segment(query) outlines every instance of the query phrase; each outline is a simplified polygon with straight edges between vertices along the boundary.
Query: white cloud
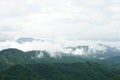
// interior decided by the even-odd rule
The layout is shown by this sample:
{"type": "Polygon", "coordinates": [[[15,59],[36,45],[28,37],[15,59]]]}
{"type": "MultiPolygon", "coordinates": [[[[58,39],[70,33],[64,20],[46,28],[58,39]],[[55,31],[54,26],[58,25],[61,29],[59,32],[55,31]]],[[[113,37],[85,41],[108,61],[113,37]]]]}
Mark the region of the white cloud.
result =
{"type": "MultiPolygon", "coordinates": [[[[102,51],[103,53],[105,52],[107,48],[104,46],[110,46],[108,47],[114,48],[118,50],[120,50],[120,44],[119,40],[118,42],[106,41],[108,42],[104,41],[92,41],[88,40],[86,41],[82,40],[84,41],[78,40],[77,41],[63,40],[65,39],[61,40],[63,39],[52,40],[52,42],[48,40],[45,39],[44,41],[37,41],[39,40],[31,42],[19,43],[12,41],[10,41],[0,42],[0,50],[11,48],[15,48],[25,51],[30,51],[34,50],[47,51],[51,57],[61,57],[62,53],[64,53],[68,55],[71,54],[80,56],[84,55],[91,54],[91,51],[95,53],[96,54],[97,54],[96,52],[98,51],[102,51]],[[88,46],[88,51],[84,51],[84,49],[82,48],[77,48],[77,47],[79,46],[88,46]],[[75,50],[73,52],[72,48],[67,48],[70,47],[76,48],[75,50]]],[[[41,51],[40,53],[36,51],[36,53],[35,57],[41,58],[42,56],[43,58],[43,54],[41,51]]]]}
{"type": "Polygon", "coordinates": [[[101,40],[120,40],[118,37],[120,37],[120,33],[119,32],[120,28],[118,27],[120,22],[119,17],[120,11],[120,6],[118,5],[120,2],[119,0],[62,0],[58,1],[54,0],[0,0],[0,32],[1,36],[0,39],[3,40],[14,38],[21,36],[29,36],[54,38],[59,37],[67,37],[73,39],[74,37],[74,39],[101,40]],[[1,37],[7,34],[8,38],[1,37]],[[112,31],[113,27],[115,27],[114,30],[115,31],[112,31]],[[111,36],[107,36],[110,34],[112,34],[111,36]],[[118,35],[117,36],[117,37],[114,36],[118,35]]]}
{"type": "Polygon", "coordinates": [[[78,49],[74,51],[73,54],[79,56],[84,55],[83,49],[78,49]]]}

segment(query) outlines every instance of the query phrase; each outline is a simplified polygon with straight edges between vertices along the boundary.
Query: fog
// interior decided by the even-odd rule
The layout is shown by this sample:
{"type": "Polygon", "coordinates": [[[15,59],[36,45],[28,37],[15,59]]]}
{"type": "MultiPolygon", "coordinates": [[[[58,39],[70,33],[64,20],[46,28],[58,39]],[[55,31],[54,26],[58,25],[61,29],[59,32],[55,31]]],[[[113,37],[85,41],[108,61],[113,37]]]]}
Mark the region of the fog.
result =
{"type": "MultiPolygon", "coordinates": [[[[95,52],[100,51],[105,52],[106,50],[106,46],[108,46],[114,48],[118,50],[120,50],[120,42],[116,42],[108,41],[109,42],[101,41],[96,41],[86,40],[88,41],[82,40],[78,40],[74,41],[70,40],[61,40],[63,39],[50,40],[44,39],[46,40],[34,40],[30,42],[29,41],[27,42],[19,43],[15,41],[8,41],[0,42],[0,50],[11,48],[14,48],[19,49],[26,52],[27,51],[37,50],[42,51],[46,51],[50,53],[48,54],[52,57],[59,56],[61,56],[61,53],[68,54],[78,55],[83,56],[81,55],[86,55],[90,54],[91,50],[93,53],[97,53],[95,52]],[[88,50],[86,52],[85,49],[82,47],[84,46],[88,46],[88,50]],[[78,48],[78,46],[83,46],[80,48],[78,48]]],[[[44,54],[40,54],[39,56],[38,54],[38,57],[42,57],[43,55],[44,54]]]]}

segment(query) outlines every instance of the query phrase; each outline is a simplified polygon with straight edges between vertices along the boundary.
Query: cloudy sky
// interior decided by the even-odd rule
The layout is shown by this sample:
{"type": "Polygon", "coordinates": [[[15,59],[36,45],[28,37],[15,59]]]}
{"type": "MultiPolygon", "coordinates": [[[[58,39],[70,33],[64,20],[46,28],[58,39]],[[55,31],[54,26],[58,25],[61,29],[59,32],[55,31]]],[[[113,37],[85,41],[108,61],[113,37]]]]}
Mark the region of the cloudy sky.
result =
{"type": "Polygon", "coordinates": [[[59,38],[57,37],[64,38],[72,39],[89,40],[100,40],[115,41],[119,41],[120,39],[120,0],[0,0],[0,41],[7,40],[13,40],[19,37],[30,36],[30,37],[45,38],[59,38]]]}

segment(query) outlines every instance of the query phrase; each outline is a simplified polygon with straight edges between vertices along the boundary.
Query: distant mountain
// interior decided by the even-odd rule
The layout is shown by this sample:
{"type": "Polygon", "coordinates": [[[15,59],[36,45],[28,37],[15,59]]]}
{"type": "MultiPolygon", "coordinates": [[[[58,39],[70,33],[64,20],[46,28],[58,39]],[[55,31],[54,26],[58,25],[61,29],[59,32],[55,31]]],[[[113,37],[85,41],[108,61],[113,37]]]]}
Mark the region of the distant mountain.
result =
{"type": "Polygon", "coordinates": [[[116,57],[112,57],[102,60],[98,60],[98,62],[109,66],[120,70],[120,56],[114,56],[116,57]]]}
{"type": "Polygon", "coordinates": [[[80,45],[82,46],[78,46],[70,47],[72,46],[66,47],[64,48],[67,49],[71,49],[71,53],[75,52],[77,50],[82,50],[82,54],[87,55],[89,50],[89,46],[84,46],[80,45]]]}
{"type": "Polygon", "coordinates": [[[94,49],[89,51],[89,53],[88,57],[99,59],[106,59],[111,57],[120,56],[120,50],[117,49],[113,47],[102,45],[98,45],[103,48],[105,49],[103,50],[98,50],[94,51],[94,49]]]}
{"type": "MultiPolygon", "coordinates": [[[[87,58],[90,57],[88,58],[101,59],[105,59],[116,56],[120,56],[120,50],[114,47],[108,45],[102,44],[96,44],[96,47],[91,48],[89,45],[83,45],[85,46],[81,45],[77,44],[79,45],[74,46],[70,46],[70,45],[65,46],[63,45],[64,46],[58,45],[64,50],[69,51],[68,54],[74,54],[78,56],[87,57],[87,58]]],[[[21,43],[29,42],[38,41],[39,42],[43,42],[44,45],[44,41],[46,46],[46,43],[50,43],[48,45],[50,44],[54,46],[54,45],[58,44],[53,40],[45,39],[37,39],[29,37],[22,37],[17,40],[15,41],[17,42],[23,44],[21,43]]],[[[59,53],[63,53],[65,52],[59,51],[55,51],[59,53]]],[[[50,52],[48,51],[47,51],[48,53],[50,52]]]]}
{"type": "Polygon", "coordinates": [[[98,49],[93,49],[95,48],[91,49],[90,50],[89,46],[80,46],[70,47],[66,47],[66,49],[71,49],[72,50],[71,53],[77,50],[82,50],[83,54],[82,56],[89,58],[87,57],[94,59],[106,59],[112,57],[120,56],[120,50],[117,49],[113,47],[104,45],[102,44],[98,44],[98,45],[100,48],[98,49]],[[100,49],[101,48],[102,48],[102,50],[100,49]]]}
{"type": "Polygon", "coordinates": [[[38,41],[43,41],[41,42],[46,41],[53,43],[53,41],[49,39],[38,39],[30,37],[21,37],[17,39],[16,42],[21,43],[29,42],[38,41]]]}
{"type": "Polygon", "coordinates": [[[17,38],[16,42],[21,43],[27,42],[31,42],[35,40],[34,38],[28,37],[22,37],[18,39],[17,38]]]}

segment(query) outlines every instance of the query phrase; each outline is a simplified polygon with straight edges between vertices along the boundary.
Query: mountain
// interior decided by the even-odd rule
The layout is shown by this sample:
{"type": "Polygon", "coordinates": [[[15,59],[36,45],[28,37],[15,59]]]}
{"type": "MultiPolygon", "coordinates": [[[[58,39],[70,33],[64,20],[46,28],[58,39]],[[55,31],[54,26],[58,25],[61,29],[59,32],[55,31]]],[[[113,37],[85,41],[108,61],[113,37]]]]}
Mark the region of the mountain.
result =
{"type": "Polygon", "coordinates": [[[2,68],[8,67],[7,65],[11,66],[19,64],[37,63],[41,62],[56,63],[54,62],[64,63],[62,62],[66,63],[81,62],[89,60],[84,58],[83,58],[79,56],[69,55],[64,55],[61,57],[52,57],[48,54],[50,53],[46,51],[32,51],[24,52],[20,50],[16,49],[14,49],[10,48],[12,49],[7,49],[0,51],[0,66],[2,71],[2,68]]]}
{"type": "Polygon", "coordinates": [[[27,42],[31,42],[35,40],[34,38],[28,37],[22,37],[18,39],[17,38],[16,42],[21,43],[27,42]]]}
{"type": "Polygon", "coordinates": [[[17,65],[13,66],[8,69],[1,72],[0,75],[0,80],[111,80],[112,77],[117,76],[115,75],[119,73],[115,71],[108,67],[97,63],[85,62],[84,63],[80,62],[81,63],[41,63],[33,64],[17,65]]]}
{"type": "MultiPolygon", "coordinates": [[[[120,50],[117,49],[113,47],[102,45],[99,46],[106,48],[104,49],[106,50],[100,51],[96,51],[94,54],[95,57],[99,59],[106,59],[111,57],[120,56],[120,50]]],[[[91,53],[92,53],[92,52],[91,51],[91,53]]]]}
{"type": "Polygon", "coordinates": [[[120,56],[114,56],[116,57],[111,57],[103,60],[104,63],[111,65],[120,64],[120,56]]]}
{"type": "Polygon", "coordinates": [[[70,46],[69,47],[65,47],[65,49],[71,49],[71,53],[72,53],[77,50],[82,50],[82,54],[88,54],[89,48],[89,46],[73,46],[75,47],[70,46]]]}
{"type": "MultiPolygon", "coordinates": [[[[80,43],[76,44],[77,45],[72,45],[72,46],[68,44],[66,45],[62,43],[57,44],[59,43],[58,42],[54,40],[44,39],[37,39],[29,37],[22,37],[18,39],[17,38],[16,42],[24,45],[25,42],[29,42],[29,45],[27,44],[28,47],[30,44],[30,42],[34,42],[37,44],[31,43],[33,46],[30,47],[34,47],[34,45],[37,46],[35,45],[39,46],[40,43],[40,47],[42,45],[45,47],[41,50],[48,51],[46,52],[50,53],[50,49],[47,49],[49,48],[45,45],[49,45],[47,46],[52,45],[49,47],[54,47],[52,46],[57,47],[61,49],[58,49],[58,52],[56,48],[54,51],[61,54],[62,53],[70,54],[84,57],[98,59],[105,59],[116,56],[120,56],[120,50],[117,48],[110,45],[108,45],[104,43],[90,43],[94,45],[85,44],[87,45],[83,44],[85,45],[80,45],[80,43]]],[[[39,50],[38,47],[37,50],[39,50]]]]}
{"type": "Polygon", "coordinates": [[[98,60],[98,62],[109,66],[113,68],[119,69],[120,71],[120,56],[114,56],[116,57],[111,57],[106,59],[100,60],[98,60]]]}
{"type": "Polygon", "coordinates": [[[120,75],[120,69],[115,67],[113,67],[115,65],[114,62],[118,61],[119,64],[119,55],[118,58],[114,57],[113,57],[101,60],[97,59],[93,59],[79,56],[75,55],[67,55],[63,53],[60,54],[63,56],[53,57],[51,56],[48,51],[30,51],[26,52],[16,49],[10,48],[12,49],[7,49],[0,51],[0,80],[110,80],[115,77],[119,75],[120,75]],[[113,64],[112,66],[110,64],[110,67],[107,63],[108,60],[108,63],[113,64]],[[111,60],[111,63],[110,62],[111,60]]]}
{"type": "Polygon", "coordinates": [[[81,62],[90,61],[88,60],[93,61],[97,61],[102,63],[114,65],[115,64],[120,63],[120,56],[116,56],[110,57],[104,59],[94,58],[89,58],[89,56],[87,57],[79,56],[75,55],[71,55],[62,53],[59,54],[62,56],[56,56],[52,57],[49,53],[48,51],[32,51],[24,52],[20,50],[11,48],[12,49],[7,49],[0,51],[0,67],[10,65],[22,64],[25,63],[23,64],[34,63],[45,62],[52,63],[56,63],[60,62],[58,63],[64,63],[62,62],[67,63],[81,62]]]}
{"type": "Polygon", "coordinates": [[[27,42],[39,41],[43,42],[44,41],[52,42],[53,44],[53,41],[49,39],[38,39],[30,37],[21,37],[17,39],[16,42],[18,43],[22,43],[20,44],[27,42]]]}

